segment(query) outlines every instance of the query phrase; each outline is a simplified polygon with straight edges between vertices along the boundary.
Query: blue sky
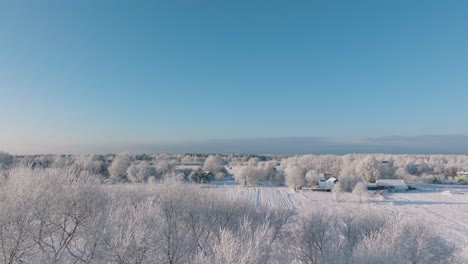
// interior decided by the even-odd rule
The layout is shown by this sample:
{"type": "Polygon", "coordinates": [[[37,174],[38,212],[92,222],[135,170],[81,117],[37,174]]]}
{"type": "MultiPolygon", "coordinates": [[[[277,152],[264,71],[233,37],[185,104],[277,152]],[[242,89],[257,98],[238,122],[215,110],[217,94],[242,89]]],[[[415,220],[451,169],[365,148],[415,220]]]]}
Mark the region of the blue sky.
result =
{"type": "Polygon", "coordinates": [[[111,146],[130,144],[158,144],[220,140],[268,138],[316,137],[347,141],[394,136],[410,137],[422,135],[468,135],[468,1],[157,1],[20,1],[0,1],[0,149],[13,152],[49,152],[59,145],[62,152],[75,152],[70,146],[100,144],[102,152],[111,146]]]}

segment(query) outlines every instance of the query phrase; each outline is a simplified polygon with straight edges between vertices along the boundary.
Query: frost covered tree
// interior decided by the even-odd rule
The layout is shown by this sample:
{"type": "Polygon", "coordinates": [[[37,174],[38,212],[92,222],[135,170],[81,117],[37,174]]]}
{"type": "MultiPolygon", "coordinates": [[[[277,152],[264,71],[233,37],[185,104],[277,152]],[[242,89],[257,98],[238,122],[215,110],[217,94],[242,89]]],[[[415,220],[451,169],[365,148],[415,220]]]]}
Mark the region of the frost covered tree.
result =
{"type": "Polygon", "coordinates": [[[308,212],[301,217],[298,224],[294,228],[290,244],[292,252],[290,254],[296,258],[299,263],[335,263],[333,262],[328,262],[327,258],[330,253],[329,250],[333,251],[333,247],[334,234],[332,230],[333,219],[331,214],[325,209],[321,210],[316,210],[308,212]]]}
{"type": "Polygon", "coordinates": [[[137,164],[131,164],[128,168],[126,172],[126,178],[132,183],[142,183],[147,182],[147,181],[151,176],[156,177],[157,175],[156,169],[151,165],[147,162],[141,162],[137,164]]]}
{"type": "Polygon", "coordinates": [[[74,161],[72,156],[59,155],[54,156],[54,160],[51,167],[54,168],[67,168],[71,166],[75,166],[72,164],[76,163],[76,161],[75,159],[74,161]]]}
{"type": "Polygon", "coordinates": [[[384,166],[381,161],[377,160],[374,156],[369,156],[365,158],[361,160],[360,160],[356,167],[356,172],[359,177],[364,181],[369,182],[374,182],[378,179],[383,178],[384,174],[384,166]]]}
{"type": "Polygon", "coordinates": [[[217,180],[222,180],[225,175],[224,161],[221,157],[212,155],[210,155],[204,162],[203,166],[203,170],[209,172],[213,174],[217,180]]]}
{"type": "Polygon", "coordinates": [[[340,188],[341,186],[342,191],[348,192],[352,192],[357,183],[361,181],[358,176],[352,175],[343,176],[345,175],[341,176],[339,176],[340,188]]]}
{"type": "Polygon", "coordinates": [[[162,179],[165,181],[170,180],[177,182],[181,182],[184,181],[185,177],[185,174],[180,172],[177,172],[172,170],[167,172],[162,175],[162,179]]]}
{"type": "Polygon", "coordinates": [[[32,259],[41,263],[71,263],[70,251],[77,253],[84,260],[88,255],[84,252],[74,251],[86,244],[83,240],[98,214],[100,203],[103,199],[92,178],[80,178],[81,176],[62,169],[42,169],[16,168],[10,171],[8,179],[0,187],[0,239],[2,247],[0,257],[1,263],[27,263],[32,259]]]}
{"type": "Polygon", "coordinates": [[[161,235],[161,229],[162,223],[161,219],[156,216],[156,207],[152,206],[149,200],[132,202],[128,201],[125,203],[111,205],[108,211],[106,222],[106,232],[103,238],[103,256],[114,263],[149,263],[152,257],[157,256],[158,247],[163,246],[159,243],[155,243],[155,238],[161,235]]]}
{"type": "Polygon", "coordinates": [[[305,183],[305,175],[303,170],[298,166],[294,164],[290,164],[285,170],[285,178],[286,186],[287,186],[296,190],[298,188],[304,185],[305,183]]]}
{"type": "Polygon", "coordinates": [[[260,161],[258,157],[253,157],[249,159],[248,162],[248,166],[250,166],[254,167],[258,165],[260,161]]]}
{"type": "Polygon", "coordinates": [[[336,182],[333,187],[331,192],[332,192],[333,199],[334,201],[339,203],[341,201],[342,191],[343,193],[340,182],[336,182]]]}
{"type": "Polygon", "coordinates": [[[199,254],[195,262],[200,264],[209,263],[232,263],[253,264],[270,263],[270,248],[266,244],[268,240],[270,240],[272,235],[271,228],[266,224],[258,228],[252,229],[252,223],[249,221],[242,221],[240,227],[236,232],[228,229],[222,229],[219,236],[220,236],[219,241],[213,247],[213,253],[208,256],[204,254],[199,254]]]}
{"type": "Polygon", "coordinates": [[[312,170],[307,171],[306,176],[305,174],[305,179],[308,185],[311,186],[318,185],[319,183],[319,173],[315,170],[312,169],[312,170]]]}
{"type": "Polygon", "coordinates": [[[163,159],[164,160],[158,160],[160,161],[156,162],[156,166],[155,166],[157,173],[161,176],[166,173],[173,169],[174,165],[171,161],[163,159]]]}
{"type": "MultiPolygon", "coordinates": [[[[71,168],[80,172],[82,171],[86,171],[92,174],[102,174],[105,168],[104,167],[103,161],[99,159],[99,156],[95,155],[79,155],[75,157],[73,161],[73,165],[71,165],[71,168]]],[[[54,162],[54,166],[61,168],[65,168],[67,164],[62,164],[66,162],[67,161],[55,158],[54,162]]]]}
{"type": "Polygon", "coordinates": [[[256,166],[262,170],[263,170],[264,178],[266,181],[270,182],[274,185],[279,186],[284,184],[284,178],[283,174],[278,171],[276,167],[277,163],[276,161],[266,161],[264,162],[259,162],[256,166]]]}
{"type": "Polygon", "coordinates": [[[260,168],[248,166],[244,166],[235,170],[233,175],[236,181],[240,183],[241,185],[246,186],[253,186],[257,185],[257,182],[263,178],[263,172],[260,168]]]}
{"type": "Polygon", "coordinates": [[[354,188],[352,192],[352,193],[356,200],[358,200],[361,205],[362,202],[366,202],[369,198],[369,192],[365,183],[361,182],[358,182],[354,188]]]}
{"type": "Polygon", "coordinates": [[[406,179],[409,175],[408,171],[407,173],[406,167],[400,167],[396,170],[395,174],[397,178],[402,179],[406,179]]]}
{"type": "Polygon", "coordinates": [[[131,164],[131,162],[132,158],[130,154],[126,153],[121,153],[117,155],[116,155],[113,161],[108,170],[111,176],[114,180],[118,180],[123,179],[126,173],[128,168],[131,164]]]}
{"type": "Polygon", "coordinates": [[[423,224],[425,222],[420,219],[401,219],[391,223],[381,230],[373,235],[365,237],[356,249],[353,257],[355,263],[372,264],[370,263],[399,264],[413,263],[418,264],[443,264],[456,263],[454,260],[454,253],[456,249],[453,245],[444,239],[433,229],[431,225],[423,224]]]}

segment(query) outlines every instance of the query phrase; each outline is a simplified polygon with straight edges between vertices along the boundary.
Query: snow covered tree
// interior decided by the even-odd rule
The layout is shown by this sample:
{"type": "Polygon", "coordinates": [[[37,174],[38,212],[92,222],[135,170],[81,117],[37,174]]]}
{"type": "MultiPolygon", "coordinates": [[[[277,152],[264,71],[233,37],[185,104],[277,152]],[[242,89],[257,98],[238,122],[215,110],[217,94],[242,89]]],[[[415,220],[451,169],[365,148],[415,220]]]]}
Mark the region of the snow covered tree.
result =
{"type": "Polygon", "coordinates": [[[369,197],[369,192],[368,192],[366,184],[362,182],[358,182],[360,183],[357,183],[352,192],[353,196],[358,200],[360,204],[367,201],[369,197]]]}
{"type": "MultiPolygon", "coordinates": [[[[72,168],[78,171],[86,171],[92,174],[101,174],[105,170],[104,165],[102,160],[100,160],[98,155],[77,155],[79,156],[75,156],[75,158],[73,162],[72,168]]],[[[64,168],[66,166],[58,163],[62,162],[66,162],[55,158],[54,162],[54,166],[56,166],[60,168],[64,168]]]]}
{"type": "Polygon", "coordinates": [[[127,171],[127,170],[131,163],[131,155],[127,153],[121,153],[117,155],[116,155],[111,165],[108,170],[111,176],[114,180],[118,180],[123,179],[127,171]]]}
{"type": "Polygon", "coordinates": [[[308,170],[305,176],[305,179],[308,185],[311,186],[318,185],[319,183],[319,173],[317,171],[313,170],[308,170]]]}
{"type": "Polygon", "coordinates": [[[213,175],[214,175],[217,180],[222,180],[225,175],[225,173],[224,162],[222,158],[218,156],[210,155],[205,161],[203,165],[203,170],[209,172],[213,175]]]}
{"type": "Polygon", "coordinates": [[[248,166],[254,167],[258,165],[259,161],[260,162],[258,157],[253,157],[249,159],[248,162],[248,166]]]}
{"type": "Polygon", "coordinates": [[[330,251],[333,251],[333,243],[335,235],[332,233],[333,215],[325,209],[323,207],[319,210],[310,211],[303,215],[302,214],[298,224],[294,227],[295,229],[290,243],[291,245],[292,254],[299,263],[336,263],[326,261],[330,251]]]}
{"type": "Polygon", "coordinates": [[[332,189],[332,193],[333,199],[334,201],[339,203],[341,201],[342,191],[341,185],[340,182],[336,182],[338,183],[335,183],[332,189]]]}
{"type": "Polygon", "coordinates": [[[357,176],[353,175],[346,175],[348,176],[342,175],[344,176],[339,176],[338,180],[339,180],[342,191],[348,192],[352,192],[352,191],[358,182],[360,182],[360,180],[357,176]]]}
{"type": "Polygon", "coordinates": [[[257,228],[252,228],[252,223],[249,221],[243,220],[238,230],[234,231],[227,229],[222,229],[219,236],[220,236],[219,241],[213,247],[214,254],[207,255],[200,252],[195,262],[198,264],[211,263],[238,263],[247,264],[270,263],[270,248],[267,244],[267,241],[271,239],[272,234],[271,229],[268,225],[263,225],[257,228]]]}
{"type": "Polygon", "coordinates": [[[147,181],[149,177],[153,176],[156,177],[156,169],[147,162],[141,162],[137,164],[131,164],[128,168],[126,172],[126,176],[128,180],[132,183],[143,183],[147,181]]]}
{"type": "Polygon", "coordinates": [[[385,228],[371,236],[365,237],[356,249],[353,258],[353,263],[357,263],[370,264],[374,263],[395,264],[417,263],[418,264],[443,264],[456,263],[454,260],[454,253],[456,249],[453,245],[444,239],[435,231],[431,225],[427,225],[424,220],[418,219],[400,219],[389,224],[385,228]]]}
{"type": "Polygon", "coordinates": [[[236,169],[233,176],[234,176],[235,180],[241,184],[241,185],[246,186],[248,185],[253,186],[257,185],[257,182],[263,178],[263,172],[260,168],[248,166],[243,166],[243,167],[236,169]]]}
{"type": "Polygon", "coordinates": [[[160,160],[157,162],[155,167],[158,174],[161,176],[166,173],[173,169],[173,162],[172,162],[168,160],[162,159],[164,160],[160,160]]]}
{"type": "Polygon", "coordinates": [[[377,160],[374,156],[369,156],[359,161],[356,168],[356,172],[359,177],[364,181],[369,182],[374,182],[378,179],[383,178],[384,172],[384,166],[381,161],[377,160]]]}
{"type": "Polygon", "coordinates": [[[266,181],[270,182],[274,185],[279,186],[284,184],[284,178],[283,174],[278,171],[276,167],[277,163],[276,161],[267,161],[263,162],[258,162],[257,167],[263,170],[264,178],[266,181]]]}
{"type": "Polygon", "coordinates": [[[304,185],[305,183],[305,175],[303,170],[298,166],[294,164],[290,164],[285,170],[285,181],[287,186],[296,190],[298,188],[304,185]]]}

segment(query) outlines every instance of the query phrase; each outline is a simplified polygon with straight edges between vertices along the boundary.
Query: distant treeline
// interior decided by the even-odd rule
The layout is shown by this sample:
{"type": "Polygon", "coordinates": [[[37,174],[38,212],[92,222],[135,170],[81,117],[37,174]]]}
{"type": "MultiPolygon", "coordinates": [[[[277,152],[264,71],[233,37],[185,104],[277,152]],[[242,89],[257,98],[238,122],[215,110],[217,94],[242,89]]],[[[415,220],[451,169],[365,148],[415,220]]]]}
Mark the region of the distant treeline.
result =
{"type": "Polygon", "coordinates": [[[0,151],[0,170],[6,171],[11,168],[18,167],[41,168],[58,168],[80,173],[96,175],[101,181],[114,182],[144,183],[150,181],[158,181],[168,178],[175,178],[182,181],[190,181],[198,183],[214,180],[223,181],[228,176],[233,176],[241,185],[255,185],[261,182],[270,182],[275,185],[286,185],[291,187],[316,185],[318,181],[318,175],[322,174],[338,178],[343,190],[351,190],[358,181],[373,182],[379,179],[403,179],[409,182],[432,183],[444,183],[451,182],[466,183],[466,177],[457,177],[457,173],[468,169],[468,156],[462,155],[397,155],[375,154],[321,155],[281,156],[232,154],[228,155],[204,154],[137,154],[125,153],[101,155],[12,155],[0,151]]]}

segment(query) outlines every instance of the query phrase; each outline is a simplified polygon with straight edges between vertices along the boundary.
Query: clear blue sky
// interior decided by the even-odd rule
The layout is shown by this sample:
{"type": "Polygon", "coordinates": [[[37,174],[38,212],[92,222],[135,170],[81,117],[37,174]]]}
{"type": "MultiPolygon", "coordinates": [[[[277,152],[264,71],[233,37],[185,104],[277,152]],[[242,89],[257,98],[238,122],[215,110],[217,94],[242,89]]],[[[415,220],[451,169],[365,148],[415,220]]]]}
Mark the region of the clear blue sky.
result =
{"type": "Polygon", "coordinates": [[[468,1],[240,1],[125,1],[19,0],[0,1],[0,149],[27,152],[30,147],[55,145],[60,144],[88,144],[143,143],[230,139],[300,137],[325,137],[341,140],[351,140],[371,137],[452,134],[468,134],[468,1]]]}

